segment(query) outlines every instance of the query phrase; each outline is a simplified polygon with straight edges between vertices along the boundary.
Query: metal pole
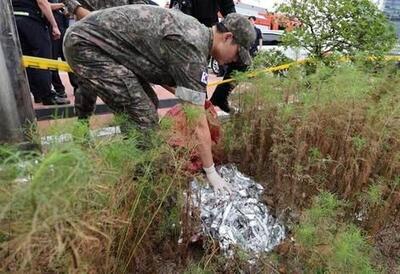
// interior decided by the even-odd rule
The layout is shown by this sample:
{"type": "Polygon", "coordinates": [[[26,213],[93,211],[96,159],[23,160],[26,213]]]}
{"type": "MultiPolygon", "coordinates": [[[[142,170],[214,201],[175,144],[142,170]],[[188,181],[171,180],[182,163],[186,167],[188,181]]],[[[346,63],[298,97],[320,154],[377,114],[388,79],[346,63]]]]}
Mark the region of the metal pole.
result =
{"type": "Polygon", "coordinates": [[[22,54],[16,26],[14,18],[11,0],[0,0],[0,144],[7,143],[20,143],[30,142],[27,132],[35,124],[35,117],[29,87],[25,70],[22,65],[22,54]]]}

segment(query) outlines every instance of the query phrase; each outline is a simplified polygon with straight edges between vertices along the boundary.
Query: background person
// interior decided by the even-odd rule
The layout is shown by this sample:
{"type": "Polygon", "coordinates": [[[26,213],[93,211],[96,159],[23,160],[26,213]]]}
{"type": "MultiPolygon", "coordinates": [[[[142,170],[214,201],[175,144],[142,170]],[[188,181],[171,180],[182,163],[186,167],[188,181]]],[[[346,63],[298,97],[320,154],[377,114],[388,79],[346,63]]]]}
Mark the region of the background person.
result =
{"type": "MultiPolygon", "coordinates": [[[[12,3],[20,42],[23,54],[26,55],[45,58],[51,58],[51,46],[48,27],[47,24],[49,24],[51,29],[50,32],[53,39],[59,39],[61,34],[51,10],[51,6],[47,0],[12,0],[12,3]]],[[[45,70],[26,68],[30,89],[34,97],[34,101],[37,103],[42,103],[43,105],[68,104],[69,102],[62,98],[57,97],[51,90],[51,71],[45,70]]]]}
{"type": "Polygon", "coordinates": [[[201,23],[209,27],[213,26],[215,24],[219,21],[218,12],[220,12],[224,18],[229,14],[236,12],[235,5],[233,0],[172,0],[169,5],[171,9],[172,8],[178,9],[185,13],[185,14],[190,15],[197,19],[201,23]]]}
{"type": "MultiPolygon", "coordinates": [[[[64,38],[65,32],[68,27],[69,23],[69,19],[66,15],[64,10],[64,6],[61,2],[61,0],[48,0],[52,5],[53,15],[56,21],[59,28],[61,34],[60,39],[54,40],[51,41],[52,47],[52,58],[56,60],[60,57],[64,62],[65,60],[62,48],[62,43],[64,38]]],[[[58,97],[67,98],[66,92],[58,71],[52,71],[52,85],[58,97]]]]}
{"type": "MultiPolygon", "coordinates": [[[[224,17],[231,13],[236,13],[235,5],[233,0],[172,0],[170,3],[170,8],[178,9],[185,13],[194,17],[201,23],[209,27],[215,24],[219,21],[218,12],[224,17]]],[[[229,93],[233,88],[230,83],[218,85],[210,99],[211,103],[226,112],[230,111],[228,100],[229,93]]],[[[224,76],[224,80],[231,78],[231,73],[235,70],[244,70],[248,67],[240,63],[238,64],[220,65],[220,72],[217,76],[224,76]]]]}
{"type": "Polygon", "coordinates": [[[254,29],[256,33],[256,38],[250,49],[250,53],[253,58],[262,47],[263,46],[262,33],[260,29],[256,27],[255,23],[256,21],[256,17],[254,16],[250,16],[248,19],[254,27],[254,29]]]}

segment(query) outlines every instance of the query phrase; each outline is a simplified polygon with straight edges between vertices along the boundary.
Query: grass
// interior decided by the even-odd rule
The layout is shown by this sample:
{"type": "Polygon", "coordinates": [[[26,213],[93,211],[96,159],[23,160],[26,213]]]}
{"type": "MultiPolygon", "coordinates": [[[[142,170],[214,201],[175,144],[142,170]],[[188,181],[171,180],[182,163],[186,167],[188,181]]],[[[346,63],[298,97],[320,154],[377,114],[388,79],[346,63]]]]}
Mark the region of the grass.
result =
{"type": "Polygon", "coordinates": [[[284,64],[288,64],[293,62],[294,61],[287,57],[281,51],[277,50],[270,50],[268,51],[262,51],[260,52],[253,58],[250,70],[256,71],[259,70],[264,70],[262,69],[278,66],[284,64]]]}
{"type": "Polygon", "coordinates": [[[1,213],[0,218],[0,270],[8,272],[81,272],[120,273],[124,272],[157,270],[161,265],[154,264],[154,258],[169,252],[176,252],[176,243],[179,236],[182,201],[177,198],[186,186],[187,176],[181,168],[185,162],[164,142],[159,137],[152,133],[145,136],[133,131],[128,134],[128,138],[119,136],[103,139],[88,139],[87,127],[78,122],[50,130],[55,136],[70,133],[73,138],[62,143],[55,142],[44,148],[45,154],[24,154],[11,147],[1,147],[0,192],[1,213]],[[144,142],[150,144],[144,150],[140,145],[144,142]],[[165,235],[169,236],[169,241],[165,243],[165,235]],[[149,257],[150,252],[154,257],[149,257]]]}
{"type": "MultiPolygon", "coordinates": [[[[360,239],[366,244],[365,235],[374,236],[376,232],[391,226],[399,218],[396,209],[400,204],[396,196],[400,189],[396,182],[400,169],[398,153],[400,149],[400,93],[396,92],[400,81],[400,76],[393,64],[373,66],[358,61],[350,63],[313,64],[313,69],[294,67],[284,75],[263,75],[239,84],[232,96],[232,103],[240,110],[225,126],[225,141],[226,161],[237,163],[245,173],[253,175],[260,181],[265,182],[268,196],[273,200],[277,213],[283,215],[302,243],[300,250],[314,250],[301,257],[294,247],[285,260],[285,256],[280,256],[280,262],[290,266],[289,272],[303,271],[300,264],[308,265],[313,272],[349,273],[343,270],[347,263],[342,261],[342,252],[356,253],[364,247],[360,239]],[[331,265],[319,257],[326,251],[334,258],[331,265]],[[296,215],[308,208],[307,221],[301,221],[296,215]],[[325,203],[316,207],[312,207],[316,195],[325,203]],[[353,239],[355,247],[351,249],[344,244],[345,239],[353,239]],[[342,208],[337,218],[328,214],[336,214],[335,208],[342,208]],[[299,255],[302,260],[297,265],[293,263],[299,255]],[[336,199],[329,199],[326,193],[331,193],[336,199]],[[329,248],[321,240],[328,240],[329,248]],[[363,216],[358,221],[356,216],[363,216]],[[319,232],[324,236],[318,237],[319,232]]],[[[355,268],[350,273],[366,273],[382,268],[374,261],[376,268],[369,268],[372,264],[354,261],[355,268]]],[[[399,253],[393,253],[394,258],[399,253]]]]}
{"type": "MultiPolygon", "coordinates": [[[[287,241],[270,254],[261,254],[254,264],[248,264],[248,255],[238,249],[233,258],[226,258],[220,255],[217,243],[208,238],[203,239],[203,244],[197,247],[190,240],[199,221],[188,211],[183,193],[192,175],[187,170],[187,159],[191,157],[196,144],[190,140],[185,147],[173,148],[166,143],[176,129],[172,119],[164,119],[160,125],[160,131],[142,133],[127,125],[126,117],[118,116],[115,123],[124,126],[125,136],[117,135],[99,139],[89,135],[86,123],[63,123],[50,129],[50,134],[57,136],[68,134],[72,137],[61,142],[50,142],[41,152],[22,152],[13,147],[0,146],[0,272],[111,273],[156,273],[160,272],[189,273],[280,273],[379,273],[398,268],[398,262],[389,268],[384,264],[397,256],[395,244],[387,240],[378,247],[377,234],[394,233],[398,216],[400,181],[400,95],[397,91],[400,81],[400,76],[390,65],[366,66],[362,63],[339,63],[333,61],[327,65],[317,64],[306,68],[294,67],[282,74],[264,74],[249,80],[243,75],[237,75],[240,82],[233,95],[233,104],[240,110],[224,126],[224,139],[225,161],[237,163],[242,171],[253,176],[265,185],[266,196],[275,206],[270,210],[286,222],[291,233],[287,241]]],[[[200,114],[199,110],[184,106],[182,110],[191,126],[200,114]]],[[[189,136],[193,129],[188,127],[189,136]]]]}
{"type": "Polygon", "coordinates": [[[322,272],[323,273],[379,273],[372,267],[371,258],[371,249],[360,229],[353,225],[345,222],[340,218],[341,211],[344,211],[344,204],[330,193],[324,192],[315,198],[311,207],[303,212],[300,222],[294,231],[294,236],[297,244],[298,254],[303,268],[305,272],[310,273],[322,272]]]}
{"type": "MultiPolygon", "coordinates": [[[[249,162],[248,156],[255,159],[246,168],[252,172],[269,170],[271,174],[277,174],[280,167],[294,167],[299,164],[308,170],[315,165],[328,166],[328,173],[332,174],[334,168],[338,176],[328,178],[332,183],[332,189],[340,187],[343,194],[349,195],[345,190],[350,181],[359,181],[358,191],[368,184],[368,176],[373,173],[372,166],[376,168],[383,167],[385,163],[371,164],[382,160],[375,156],[380,153],[388,153],[393,161],[387,160],[398,168],[395,154],[398,147],[399,126],[397,117],[400,111],[398,94],[395,89],[400,77],[384,71],[381,75],[368,74],[351,64],[345,64],[338,68],[320,67],[318,72],[308,77],[303,75],[299,69],[290,72],[286,78],[267,76],[246,84],[253,87],[244,94],[239,90],[236,103],[242,111],[226,126],[229,133],[226,147],[232,157],[246,159],[242,162],[249,162]],[[258,161],[260,157],[267,160],[258,161]],[[258,163],[265,166],[258,167],[258,163]]],[[[392,168],[386,176],[391,177],[395,175],[392,168]]]]}
{"type": "Polygon", "coordinates": [[[363,236],[359,229],[354,226],[350,226],[344,230],[338,233],[333,243],[333,247],[332,256],[329,258],[327,258],[327,267],[331,273],[346,273],[377,273],[379,272],[372,267],[370,256],[369,257],[370,248],[367,242],[363,236]]]}

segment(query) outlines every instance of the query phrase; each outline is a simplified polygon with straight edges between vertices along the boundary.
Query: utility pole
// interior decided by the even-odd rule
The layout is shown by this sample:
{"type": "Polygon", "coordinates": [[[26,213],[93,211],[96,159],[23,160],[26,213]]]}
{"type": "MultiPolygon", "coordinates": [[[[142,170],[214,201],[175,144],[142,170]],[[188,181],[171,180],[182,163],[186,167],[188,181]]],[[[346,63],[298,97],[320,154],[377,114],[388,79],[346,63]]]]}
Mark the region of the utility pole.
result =
{"type": "Polygon", "coordinates": [[[21,144],[29,144],[30,142],[27,132],[35,123],[35,114],[33,108],[26,72],[22,64],[22,54],[12,7],[11,0],[0,0],[0,144],[8,143],[21,144]]]}

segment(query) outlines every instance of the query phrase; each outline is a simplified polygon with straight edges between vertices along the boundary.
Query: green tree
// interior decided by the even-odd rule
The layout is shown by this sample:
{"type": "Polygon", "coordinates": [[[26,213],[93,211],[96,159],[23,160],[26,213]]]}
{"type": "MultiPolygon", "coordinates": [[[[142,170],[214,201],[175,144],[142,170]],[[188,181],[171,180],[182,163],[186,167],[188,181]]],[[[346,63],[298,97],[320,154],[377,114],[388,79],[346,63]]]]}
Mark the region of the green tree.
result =
{"type": "Polygon", "coordinates": [[[373,55],[381,55],[392,49],[397,40],[394,28],[382,12],[378,9],[376,5],[369,0],[287,0],[279,7],[279,11],[297,19],[303,24],[299,27],[290,32],[286,32],[283,38],[284,45],[305,48],[313,56],[317,58],[322,58],[327,52],[337,52],[351,55],[361,52],[373,55]]]}

